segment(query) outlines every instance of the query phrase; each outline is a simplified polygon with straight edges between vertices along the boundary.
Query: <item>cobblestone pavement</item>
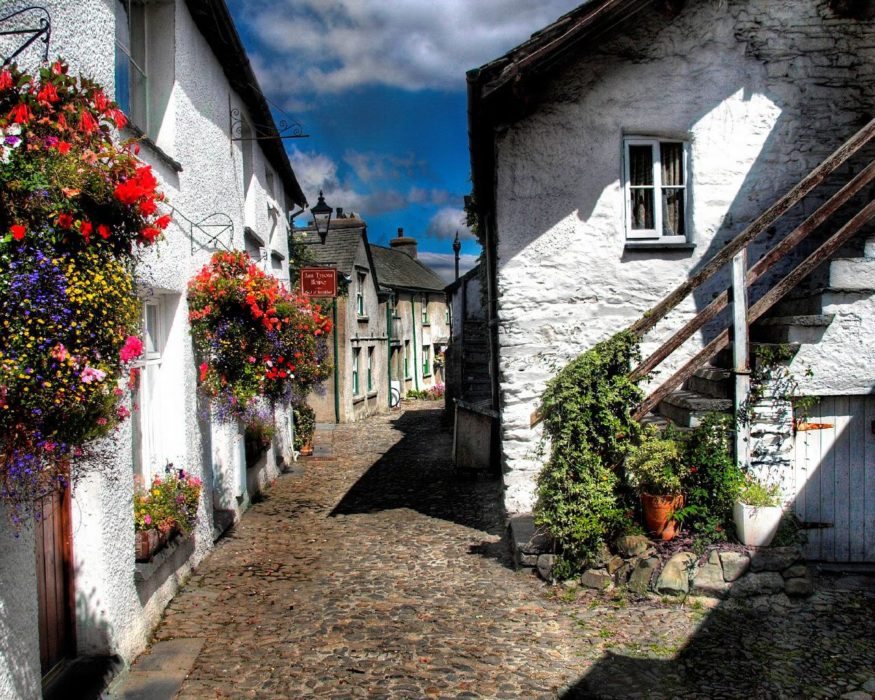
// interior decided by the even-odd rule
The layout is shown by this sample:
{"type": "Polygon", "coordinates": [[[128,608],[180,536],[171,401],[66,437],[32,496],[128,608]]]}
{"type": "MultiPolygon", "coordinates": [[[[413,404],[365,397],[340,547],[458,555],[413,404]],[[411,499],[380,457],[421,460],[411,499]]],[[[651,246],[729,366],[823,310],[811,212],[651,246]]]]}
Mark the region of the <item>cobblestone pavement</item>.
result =
{"type": "Polygon", "coordinates": [[[440,413],[432,402],[404,403],[405,410],[321,434],[322,450],[334,451],[331,460],[303,460],[294,473],[282,476],[199,568],[169,607],[155,639],[205,639],[179,698],[548,698],[633,697],[760,698],[870,697],[875,687],[875,598],[870,590],[839,591],[824,582],[816,595],[779,613],[722,608],[714,610],[546,586],[530,573],[512,571],[506,554],[496,481],[455,476],[448,458],[451,438],[440,429],[440,413]]]}

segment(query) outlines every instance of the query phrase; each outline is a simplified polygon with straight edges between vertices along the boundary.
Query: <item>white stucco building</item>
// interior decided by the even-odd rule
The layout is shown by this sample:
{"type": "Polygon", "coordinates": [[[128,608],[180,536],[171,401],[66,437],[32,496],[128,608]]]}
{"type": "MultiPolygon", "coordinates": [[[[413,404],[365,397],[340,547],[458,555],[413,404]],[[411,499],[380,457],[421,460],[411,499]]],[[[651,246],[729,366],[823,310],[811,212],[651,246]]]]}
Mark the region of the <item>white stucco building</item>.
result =
{"type": "MultiPolygon", "coordinates": [[[[120,103],[132,123],[119,138],[142,136],[139,157],[153,167],[174,217],[165,239],[144,256],[137,281],[143,305],[144,341],[147,351],[137,402],[140,408],[104,446],[112,464],[81,478],[55,518],[69,518],[69,527],[58,530],[72,559],[51,572],[36,570],[35,549],[44,546],[32,527],[15,536],[5,524],[0,529],[0,698],[39,698],[43,680],[77,657],[115,657],[126,664],[145,647],[149,634],[180,583],[213,546],[214,537],[241,515],[253,493],[274,477],[291,450],[288,410],[277,408],[278,437],[264,459],[247,471],[240,429],[211,422],[207,407],[196,397],[197,370],[187,324],[186,284],[218,248],[247,250],[266,271],[288,284],[288,210],[306,203],[279,138],[271,116],[223,0],[166,0],[144,3],[127,0],[43,1],[51,22],[50,57],[62,56],[74,72],[96,79],[120,103]],[[135,565],[132,501],[135,473],[148,480],[171,463],[202,478],[204,487],[196,532],[161,563],[135,565]],[[38,594],[46,585],[55,587],[59,596],[38,594]]],[[[42,43],[36,42],[18,57],[19,66],[33,68],[42,60],[42,43]]],[[[0,16],[30,5],[17,1],[3,3],[0,16]]],[[[16,38],[4,37],[0,52],[8,56],[16,38]]],[[[14,20],[21,26],[38,21],[25,12],[14,20]]]]}
{"type": "MultiPolygon", "coordinates": [[[[697,272],[729,242],[874,116],[875,108],[875,24],[871,4],[818,0],[742,0],[690,2],[591,0],[498,59],[469,72],[469,127],[475,200],[486,251],[493,376],[501,419],[501,446],[506,508],[511,515],[531,512],[535,501],[535,479],[543,463],[536,448],[542,434],[534,419],[546,382],[573,357],[628,326],[697,272]]],[[[770,428],[760,446],[789,472],[785,481],[801,519],[837,523],[811,557],[844,560],[875,559],[875,501],[857,495],[874,478],[875,446],[869,425],[875,405],[875,355],[869,341],[875,324],[872,228],[865,229],[793,292],[793,300],[772,310],[771,331],[753,330],[753,339],[803,342],[790,368],[799,379],[798,394],[832,397],[815,410],[824,423],[839,426],[819,437],[818,447],[804,448],[802,433],[770,428]],[[852,455],[834,475],[826,466],[838,449],[852,455]],[[848,543],[848,533],[867,528],[864,538],[848,543]]],[[[645,357],[706,306],[729,283],[727,269],[691,295],[642,339],[645,357]]],[[[818,207],[825,195],[814,192],[749,247],[751,264],[818,207]]],[[[716,332],[711,324],[695,334],[655,376],[654,387],[710,341],[716,332]]],[[[826,183],[831,194],[869,162],[860,156],[826,183]]],[[[675,396],[662,403],[683,420],[695,422],[696,409],[675,396]]],[[[845,220],[817,231],[821,240],[845,220]]],[[[773,282],[752,288],[753,301],[773,282]]]]}

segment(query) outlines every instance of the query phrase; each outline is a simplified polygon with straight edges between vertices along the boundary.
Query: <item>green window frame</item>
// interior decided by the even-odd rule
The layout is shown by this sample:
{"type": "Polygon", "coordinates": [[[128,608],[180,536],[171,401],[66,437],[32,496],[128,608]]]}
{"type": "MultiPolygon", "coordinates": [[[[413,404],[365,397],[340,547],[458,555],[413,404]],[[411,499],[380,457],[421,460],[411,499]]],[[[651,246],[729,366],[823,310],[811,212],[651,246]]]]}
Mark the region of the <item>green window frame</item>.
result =
{"type": "Polygon", "coordinates": [[[423,376],[427,376],[431,373],[430,358],[430,345],[423,345],[422,348],[423,357],[422,364],[423,376]]]}
{"type": "Polygon", "coordinates": [[[368,392],[372,391],[374,387],[373,382],[373,376],[372,372],[373,368],[373,360],[374,348],[370,346],[367,350],[367,373],[366,377],[367,381],[367,388],[368,392]]]}
{"type": "Polygon", "coordinates": [[[423,325],[429,324],[428,303],[428,295],[423,295],[421,299],[421,317],[423,325]]]}
{"type": "Polygon", "coordinates": [[[359,369],[360,349],[356,348],[353,351],[352,375],[353,395],[357,397],[360,393],[359,378],[359,369]]]}

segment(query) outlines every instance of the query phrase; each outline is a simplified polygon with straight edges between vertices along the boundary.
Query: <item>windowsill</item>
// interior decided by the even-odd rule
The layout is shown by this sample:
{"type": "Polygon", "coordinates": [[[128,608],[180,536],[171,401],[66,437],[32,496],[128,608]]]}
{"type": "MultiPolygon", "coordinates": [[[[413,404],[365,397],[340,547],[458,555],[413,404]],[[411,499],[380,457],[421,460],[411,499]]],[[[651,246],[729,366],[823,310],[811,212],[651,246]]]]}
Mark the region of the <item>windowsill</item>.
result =
{"type": "Polygon", "coordinates": [[[177,161],[169,155],[162,149],[148,136],[139,127],[129,122],[125,130],[132,132],[137,139],[151,150],[162,162],[173,170],[178,173],[183,171],[183,166],[177,161]]]}
{"type": "Polygon", "coordinates": [[[393,320],[400,320],[401,318],[401,316],[396,314],[393,314],[392,317],[393,320]]]}
{"type": "Polygon", "coordinates": [[[648,240],[644,239],[638,240],[630,239],[625,242],[625,249],[645,249],[678,250],[692,250],[696,248],[695,243],[689,242],[665,242],[657,240],[648,240]]]}
{"type": "Polygon", "coordinates": [[[432,374],[431,372],[428,372],[423,374],[423,378],[431,378],[432,374]]]}
{"type": "Polygon", "coordinates": [[[134,578],[136,583],[142,583],[147,581],[155,575],[168,561],[172,560],[179,550],[182,550],[183,558],[182,563],[190,557],[194,550],[194,536],[190,534],[185,536],[178,534],[163,548],[156,553],[151,562],[135,562],[134,578]]]}
{"type": "Polygon", "coordinates": [[[373,399],[377,397],[377,391],[375,390],[371,390],[373,391],[368,392],[367,397],[369,399],[373,399]]]}
{"type": "Polygon", "coordinates": [[[423,321],[421,325],[424,327],[430,326],[432,324],[428,321],[423,321]]]}
{"type": "Polygon", "coordinates": [[[352,401],[353,405],[356,405],[363,402],[367,396],[363,395],[354,395],[352,401]]]}
{"type": "Polygon", "coordinates": [[[364,316],[361,315],[357,316],[357,322],[361,323],[365,323],[369,321],[369,316],[364,316]]]}

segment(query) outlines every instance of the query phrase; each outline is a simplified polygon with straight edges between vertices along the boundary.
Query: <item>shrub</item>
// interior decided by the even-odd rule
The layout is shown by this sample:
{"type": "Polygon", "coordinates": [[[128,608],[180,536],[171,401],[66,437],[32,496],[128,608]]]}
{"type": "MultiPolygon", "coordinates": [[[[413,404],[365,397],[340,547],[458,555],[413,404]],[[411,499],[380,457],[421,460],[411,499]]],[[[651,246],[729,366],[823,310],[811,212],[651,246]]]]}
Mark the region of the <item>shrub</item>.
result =
{"type": "Polygon", "coordinates": [[[178,529],[185,535],[192,530],[197,520],[197,515],[202,487],[202,481],[181,469],[174,469],[170,463],[165,469],[165,476],[156,475],[147,489],[141,480],[135,485],[134,504],[134,514],[135,530],[145,530],[155,528],[167,535],[178,529]]]}
{"type": "Polygon", "coordinates": [[[681,445],[671,437],[661,436],[657,430],[652,427],[645,431],[640,443],[631,448],[625,462],[625,471],[628,482],[637,493],[664,496],[682,493],[682,480],[686,473],[681,445]]]}
{"type": "Polygon", "coordinates": [[[315,432],[316,423],[314,410],[308,404],[301,404],[294,407],[294,424],[295,430],[294,449],[299,452],[306,445],[312,442],[313,436],[315,432]]]}
{"type": "Polygon", "coordinates": [[[538,499],[535,510],[536,523],[546,528],[556,541],[563,558],[579,568],[597,552],[600,546],[624,529],[626,516],[624,504],[618,493],[617,469],[640,430],[638,423],[631,418],[631,409],[643,398],[640,389],[628,378],[631,362],[638,358],[637,338],[627,330],[597,345],[571,362],[549,383],[542,399],[545,437],[550,441],[550,457],[538,477],[538,499]]]}

